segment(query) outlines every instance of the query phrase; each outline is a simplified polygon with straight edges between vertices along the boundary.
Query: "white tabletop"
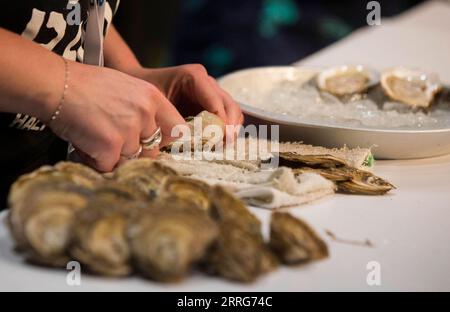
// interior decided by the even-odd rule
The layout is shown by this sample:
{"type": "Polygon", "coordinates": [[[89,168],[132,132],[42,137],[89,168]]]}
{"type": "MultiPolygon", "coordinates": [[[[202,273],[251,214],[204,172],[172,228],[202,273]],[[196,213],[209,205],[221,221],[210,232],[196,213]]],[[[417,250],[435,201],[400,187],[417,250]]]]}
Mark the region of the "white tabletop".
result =
{"type": "MultiPolygon", "coordinates": [[[[250,285],[234,283],[196,273],[181,283],[174,285],[163,285],[136,277],[116,280],[82,275],[81,286],[67,286],[65,270],[54,270],[27,265],[11,250],[12,244],[5,226],[0,222],[0,291],[10,290],[107,291],[326,291],[337,290],[374,291],[385,290],[402,291],[423,290],[450,291],[450,173],[450,156],[420,160],[398,161],[378,161],[375,172],[399,187],[387,196],[371,196],[336,195],[306,206],[292,209],[292,213],[307,220],[328,242],[331,255],[329,259],[306,266],[292,268],[284,267],[250,285]],[[341,237],[356,240],[370,239],[374,247],[362,247],[334,242],[324,234],[326,228],[341,237]],[[380,264],[381,286],[369,286],[366,280],[368,272],[366,265],[374,260],[380,264]]],[[[383,21],[383,26],[360,30],[338,43],[300,62],[301,65],[316,66],[360,62],[380,67],[401,64],[410,64],[438,72],[446,81],[450,81],[450,34],[450,6],[438,1],[419,7],[395,20],[383,21]]],[[[266,232],[269,211],[253,209],[263,222],[266,232]]],[[[4,212],[0,218],[4,220],[4,212]]]]}

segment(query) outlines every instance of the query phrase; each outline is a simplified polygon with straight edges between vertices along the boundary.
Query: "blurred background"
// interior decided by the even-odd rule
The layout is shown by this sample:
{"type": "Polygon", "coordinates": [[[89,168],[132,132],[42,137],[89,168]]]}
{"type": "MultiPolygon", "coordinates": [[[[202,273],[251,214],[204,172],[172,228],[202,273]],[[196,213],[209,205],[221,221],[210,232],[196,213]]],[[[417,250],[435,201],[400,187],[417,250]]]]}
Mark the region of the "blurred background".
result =
{"type": "MultiPolygon", "coordinates": [[[[143,65],[150,67],[170,66],[188,63],[201,63],[206,66],[211,75],[217,77],[237,69],[269,65],[288,65],[344,37],[356,29],[367,25],[366,18],[368,11],[365,7],[369,1],[360,0],[346,1],[317,0],[313,1],[291,0],[166,0],[162,1],[150,0],[123,0],[114,21],[116,26],[129,44],[143,65]]],[[[421,2],[421,0],[386,0],[380,1],[382,17],[390,17],[398,14],[421,2]]]]}

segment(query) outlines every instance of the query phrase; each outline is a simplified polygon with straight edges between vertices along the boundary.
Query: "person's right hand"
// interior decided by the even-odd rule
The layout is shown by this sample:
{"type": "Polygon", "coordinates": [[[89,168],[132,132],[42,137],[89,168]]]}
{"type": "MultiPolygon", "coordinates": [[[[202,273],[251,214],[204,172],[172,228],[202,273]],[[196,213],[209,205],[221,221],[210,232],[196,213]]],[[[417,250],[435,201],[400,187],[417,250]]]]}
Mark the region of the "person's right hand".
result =
{"type": "MultiPolygon", "coordinates": [[[[60,115],[54,120],[50,122],[50,126],[56,135],[73,144],[75,148],[89,157],[84,157],[87,164],[102,172],[112,171],[122,157],[133,155],[139,150],[140,140],[150,137],[161,126],[163,140],[161,146],[168,144],[172,140],[170,136],[173,127],[185,122],[176,109],[155,86],[145,81],[133,77],[115,70],[71,62],[69,62],[69,85],[66,98],[62,106],[60,115]]],[[[48,118],[56,109],[56,105],[50,113],[48,118]]]]}

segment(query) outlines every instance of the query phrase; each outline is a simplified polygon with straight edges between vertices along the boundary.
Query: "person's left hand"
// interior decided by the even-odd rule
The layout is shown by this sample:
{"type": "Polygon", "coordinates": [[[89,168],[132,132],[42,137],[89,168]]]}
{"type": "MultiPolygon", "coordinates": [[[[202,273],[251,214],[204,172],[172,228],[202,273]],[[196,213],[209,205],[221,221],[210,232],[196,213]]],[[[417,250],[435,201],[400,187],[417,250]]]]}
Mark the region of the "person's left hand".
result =
{"type": "Polygon", "coordinates": [[[155,69],[140,68],[130,73],[136,77],[146,80],[159,88],[162,92],[183,116],[196,116],[200,111],[206,110],[219,116],[227,125],[242,125],[244,118],[239,105],[222,89],[221,89],[214,78],[208,75],[207,71],[202,65],[196,64],[191,64],[174,67],[155,69]]]}

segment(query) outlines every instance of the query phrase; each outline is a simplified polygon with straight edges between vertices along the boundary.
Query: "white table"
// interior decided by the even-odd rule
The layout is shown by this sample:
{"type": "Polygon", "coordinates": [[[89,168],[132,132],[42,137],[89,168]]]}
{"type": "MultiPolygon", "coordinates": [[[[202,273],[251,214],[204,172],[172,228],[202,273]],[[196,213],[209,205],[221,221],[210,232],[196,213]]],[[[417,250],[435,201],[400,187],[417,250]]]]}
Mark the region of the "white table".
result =
{"type": "MultiPolygon", "coordinates": [[[[119,280],[106,279],[83,275],[81,286],[67,286],[66,281],[66,272],[25,265],[19,256],[11,250],[12,244],[5,226],[0,225],[0,290],[117,291],[337,291],[378,291],[382,290],[403,291],[450,291],[450,156],[431,159],[402,161],[379,161],[375,172],[393,183],[399,188],[388,195],[376,197],[337,195],[304,207],[292,209],[292,213],[310,222],[328,242],[331,254],[329,259],[310,265],[294,268],[284,267],[250,285],[233,283],[195,273],[183,283],[174,285],[162,285],[136,277],[119,280]],[[323,233],[326,228],[343,238],[360,240],[369,239],[375,244],[373,248],[348,245],[332,241],[323,233]],[[365,280],[369,272],[365,267],[372,261],[378,261],[381,269],[381,286],[369,286],[365,280]]],[[[450,48],[450,7],[440,2],[426,4],[392,21],[383,21],[384,26],[359,31],[338,43],[300,62],[301,65],[319,66],[359,61],[381,67],[397,64],[412,64],[438,72],[446,81],[450,81],[450,59],[448,55],[450,48]],[[426,44],[417,46],[410,40],[397,40],[418,30],[426,44]],[[407,51],[414,46],[418,47],[413,54],[407,51]]],[[[263,222],[267,231],[269,211],[253,209],[263,222]]],[[[4,220],[4,212],[0,218],[4,220]]]]}

